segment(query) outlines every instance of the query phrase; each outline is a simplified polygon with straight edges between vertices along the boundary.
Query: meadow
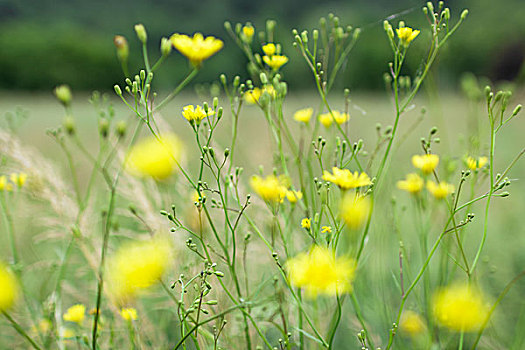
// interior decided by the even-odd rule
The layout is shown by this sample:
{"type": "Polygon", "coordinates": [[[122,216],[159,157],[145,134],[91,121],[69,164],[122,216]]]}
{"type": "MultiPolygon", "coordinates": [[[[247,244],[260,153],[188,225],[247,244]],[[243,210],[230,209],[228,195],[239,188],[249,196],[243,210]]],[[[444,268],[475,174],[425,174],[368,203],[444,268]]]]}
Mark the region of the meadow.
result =
{"type": "Polygon", "coordinates": [[[518,85],[494,83],[466,74],[458,91],[440,91],[431,67],[443,46],[467,17],[467,12],[453,14],[442,6],[425,6],[429,27],[417,30],[402,22],[384,23],[386,42],[392,49],[392,62],[385,70],[385,93],[367,93],[331,88],[359,36],[358,29],[342,26],[336,16],[321,20],[319,31],[291,32],[295,48],[305,56],[303,62],[290,62],[278,43],[289,38],[274,37],[274,21],[255,29],[249,24],[227,25],[231,38],[247,56],[251,81],[218,75],[217,82],[189,88],[188,83],[222,47],[217,38],[177,35],[162,40],[160,60],[155,62],[146,50],[147,32],[141,25],[135,26],[138,41],[143,43],[144,70],[128,73],[126,38],[115,38],[116,50],[127,79],[107,93],[72,92],[64,85],[47,94],[0,93],[0,194],[2,207],[0,245],[0,348],[71,349],[516,349],[525,348],[524,266],[523,185],[523,122],[519,104],[525,97],[518,85]],[[177,77],[179,84],[172,92],[154,91],[155,68],[176,53],[188,58],[188,76],[177,77]],[[309,65],[317,90],[288,91],[283,65],[309,65]],[[429,50],[421,69],[412,76],[404,76],[403,63],[414,40],[428,40],[429,50]]]}

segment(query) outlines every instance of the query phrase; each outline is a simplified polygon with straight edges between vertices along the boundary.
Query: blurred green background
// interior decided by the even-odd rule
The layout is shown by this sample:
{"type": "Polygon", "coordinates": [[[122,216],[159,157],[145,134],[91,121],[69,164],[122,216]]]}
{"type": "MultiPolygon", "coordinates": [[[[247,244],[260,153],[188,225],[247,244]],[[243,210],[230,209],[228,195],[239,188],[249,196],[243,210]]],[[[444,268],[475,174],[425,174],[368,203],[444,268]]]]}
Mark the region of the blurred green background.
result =
{"type": "MultiPolygon", "coordinates": [[[[256,28],[263,28],[266,19],[278,20],[276,41],[283,43],[283,50],[292,60],[303,61],[292,47],[291,28],[314,29],[320,17],[332,12],[341,18],[341,24],[362,28],[362,34],[347,63],[340,85],[354,89],[377,89],[383,87],[382,76],[391,55],[381,22],[390,15],[401,14],[392,20],[394,26],[401,18],[410,26],[424,29],[421,36],[430,36],[421,8],[425,2],[413,0],[349,0],[345,1],[281,0],[254,1],[238,0],[201,0],[197,1],[179,0],[129,1],[109,0],[42,0],[38,1],[0,0],[0,90],[49,90],[60,83],[66,83],[76,90],[109,90],[116,83],[121,83],[123,78],[112,41],[114,35],[121,34],[128,38],[131,51],[131,72],[137,72],[141,67],[138,41],[132,25],[142,22],[148,30],[150,51],[155,60],[161,36],[170,36],[173,32],[190,33],[198,31],[225,39],[225,48],[207,62],[196,82],[216,80],[220,72],[230,76],[236,74],[247,77],[246,60],[224,29],[223,21],[242,22],[251,21],[256,28]]],[[[470,9],[470,16],[440,57],[437,66],[439,73],[434,76],[440,86],[457,87],[461,73],[466,71],[497,81],[506,80],[523,81],[523,62],[525,55],[525,2],[521,0],[501,0],[496,3],[489,0],[458,0],[445,2],[452,10],[455,22],[462,8],[470,9]]],[[[157,89],[171,88],[188,69],[186,60],[175,52],[162,69],[161,79],[156,80],[157,89]]],[[[287,64],[282,71],[292,89],[307,89],[313,87],[313,82],[305,64],[287,64]]],[[[408,66],[413,72],[417,70],[427,49],[428,40],[417,40],[412,46],[414,60],[408,62],[408,66]]]]}

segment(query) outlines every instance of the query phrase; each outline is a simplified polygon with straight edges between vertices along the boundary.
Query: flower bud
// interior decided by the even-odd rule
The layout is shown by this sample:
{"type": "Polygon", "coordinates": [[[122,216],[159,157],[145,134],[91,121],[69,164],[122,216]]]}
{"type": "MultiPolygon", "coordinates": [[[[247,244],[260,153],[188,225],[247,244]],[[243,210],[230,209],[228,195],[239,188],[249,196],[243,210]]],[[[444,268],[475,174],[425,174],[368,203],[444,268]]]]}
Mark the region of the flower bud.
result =
{"type": "Polygon", "coordinates": [[[120,35],[116,35],[113,40],[115,46],[117,50],[117,54],[118,58],[121,62],[126,62],[129,56],[129,48],[128,43],[125,37],[120,35]]]}
{"type": "Polygon", "coordinates": [[[68,135],[74,135],[75,133],[75,122],[73,118],[68,116],[64,119],[63,126],[65,130],[68,135]]]}
{"type": "Polygon", "coordinates": [[[134,27],[134,29],[139,40],[144,44],[146,43],[147,39],[147,35],[146,30],[143,24],[136,24],[134,27]]]}
{"type": "Polygon", "coordinates": [[[116,126],[116,131],[118,136],[120,137],[124,137],[127,129],[127,125],[125,121],[119,121],[116,126]]]}
{"type": "Polygon", "coordinates": [[[164,56],[168,56],[171,52],[173,47],[171,42],[168,38],[162,37],[161,40],[160,50],[162,55],[164,56]]]}
{"type": "Polygon", "coordinates": [[[461,20],[464,20],[467,16],[469,12],[468,9],[466,9],[462,11],[461,16],[460,15],[461,20]]]}
{"type": "Polygon", "coordinates": [[[57,86],[54,90],[54,93],[58,100],[65,106],[69,106],[72,99],[72,95],[71,90],[68,85],[59,85],[61,86],[57,86]]]}
{"type": "Polygon", "coordinates": [[[122,91],[119,85],[117,84],[113,86],[115,87],[114,88],[115,92],[118,96],[122,96],[122,91]]]}
{"type": "Polygon", "coordinates": [[[109,122],[107,119],[103,118],[102,117],[99,121],[99,132],[102,137],[105,138],[108,136],[109,122]]]}

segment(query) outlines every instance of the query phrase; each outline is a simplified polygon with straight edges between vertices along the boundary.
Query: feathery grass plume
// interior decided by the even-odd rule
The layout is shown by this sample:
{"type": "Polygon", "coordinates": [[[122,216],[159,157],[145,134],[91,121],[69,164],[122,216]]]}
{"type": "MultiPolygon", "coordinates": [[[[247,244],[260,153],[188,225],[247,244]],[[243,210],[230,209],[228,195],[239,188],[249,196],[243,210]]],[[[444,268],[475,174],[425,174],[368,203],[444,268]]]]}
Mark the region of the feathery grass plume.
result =
{"type": "Polygon", "coordinates": [[[336,110],[331,112],[333,113],[324,113],[319,116],[319,121],[327,128],[331,126],[334,121],[334,119],[336,123],[340,125],[344,123],[349,121],[350,117],[348,113],[343,113],[339,111],[336,110]]]}
{"type": "Polygon", "coordinates": [[[355,277],[356,264],[352,259],[345,257],[336,258],[330,249],[316,245],[308,253],[301,253],[287,261],[286,265],[290,282],[294,286],[304,289],[306,293],[309,297],[316,297],[320,294],[333,295],[351,292],[353,287],[352,283],[355,277]]]}
{"type": "Polygon", "coordinates": [[[205,37],[200,33],[195,33],[192,38],[187,35],[177,33],[172,35],[170,39],[174,47],[182,54],[196,67],[201,67],[202,62],[221,50],[224,44],[223,41],[212,36],[205,37]]]}
{"type": "Polygon", "coordinates": [[[411,42],[417,37],[420,32],[419,30],[413,30],[412,28],[408,27],[400,27],[402,28],[397,28],[396,31],[397,35],[400,40],[401,44],[406,47],[408,47],[411,42]]]}
{"type": "Polygon", "coordinates": [[[134,308],[131,307],[127,308],[123,308],[119,311],[120,315],[124,320],[129,321],[133,321],[137,320],[138,316],[137,315],[137,310],[134,308]]]}
{"type": "Polygon", "coordinates": [[[18,282],[14,275],[7,267],[4,263],[0,262],[0,312],[5,312],[13,307],[18,297],[20,290],[18,282]]]}
{"type": "Polygon", "coordinates": [[[302,109],[298,110],[295,112],[293,117],[295,121],[301,122],[305,124],[308,124],[313,114],[313,109],[311,108],[304,108],[306,109],[302,109]]]}
{"type": "Polygon", "coordinates": [[[353,193],[347,192],[342,199],[340,207],[340,215],[341,217],[349,228],[355,230],[360,228],[366,221],[368,216],[371,209],[371,202],[369,198],[360,196],[353,193]]]}
{"type": "Polygon", "coordinates": [[[412,194],[418,194],[423,189],[424,185],[424,181],[418,174],[414,173],[408,173],[405,180],[401,180],[397,182],[397,187],[402,190],[406,191],[412,194]]]}
{"type": "Polygon", "coordinates": [[[322,176],[323,180],[331,182],[335,184],[343,190],[347,190],[353,188],[357,188],[367,186],[372,183],[368,175],[364,172],[359,174],[357,171],[353,173],[347,169],[340,169],[336,167],[332,167],[332,174],[325,170],[322,176]]]}
{"type": "Polygon", "coordinates": [[[439,184],[431,180],[430,180],[428,181],[427,182],[427,190],[437,199],[443,199],[445,198],[454,191],[454,187],[453,185],[443,181],[442,180],[439,184]]]}
{"type": "Polygon", "coordinates": [[[182,143],[176,135],[171,133],[162,136],[158,139],[155,137],[147,137],[137,142],[129,151],[126,161],[126,167],[129,172],[137,176],[146,177],[150,177],[156,180],[165,180],[178,170],[178,165],[182,161],[183,149],[182,143]]]}
{"type": "Polygon", "coordinates": [[[477,170],[484,167],[487,164],[488,160],[487,156],[483,156],[478,158],[473,158],[475,157],[468,156],[465,161],[467,166],[470,170],[477,170]]]}
{"type": "Polygon", "coordinates": [[[173,254],[173,246],[171,240],[166,237],[155,237],[146,241],[138,241],[126,244],[119,248],[108,261],[107,266],[107,273],[108,289],[110,294],[117,303],[124,303],[132,300],[140,294],[159,281],[172,262],[173,254]]]}
{"type": "Polygon", "coordinates": [[[419,169],[425,174],[429,174],[433,172],[436,168],[439,162],[439,156],[435,154],[425,154],[423,155],[414,155],[412,158],[412,163],[415,168],[419,169]]]}
{"type": "Polygon", "coordinates": [[[82,304],[76,304],[67,309],[66,313],[62,316],[65,321],[77,323],[77,324],[82,325],[84,320],[85,316],[86,307],[82,304]]]}
{"type": "Polygon", "coordinates": [[[400,330],[405,333],[412,337],[419,335],[426,331],[426,325],[424,320],[421,315],[415,312],[410,310],[406,310],[402,314],[399,325],[400,330]]]}
{"type": "Polygon", "coordinates": [[[454,331],[474,332],[478,330],[485,320],[489,312],[490,307],[480,290],[471,285],[458,283],[446,287],[436,292],[433,298],[433,313],[438,323],[447,328],[454,331]]]}
{"type": "Polygon", "coordinates": [[[270,175],[264,178],[254,174],[250,180],[250,184],[254,191],[266,202],[281,203],[285,198],[287,193],[288,183],[287,179],[283,176],[278,177],[274,175],[270,175]]]}

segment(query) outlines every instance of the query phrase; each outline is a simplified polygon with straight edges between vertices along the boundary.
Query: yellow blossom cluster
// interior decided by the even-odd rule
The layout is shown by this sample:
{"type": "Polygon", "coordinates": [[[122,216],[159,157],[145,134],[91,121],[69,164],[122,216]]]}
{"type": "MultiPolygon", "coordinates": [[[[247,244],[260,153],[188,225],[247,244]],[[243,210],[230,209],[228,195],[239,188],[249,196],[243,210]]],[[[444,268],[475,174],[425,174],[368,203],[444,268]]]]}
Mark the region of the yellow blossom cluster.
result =
{"type": "Polygon", "coordinates": [[[301,221],[301,227],[307,229],[305,230],[310,230],[311,226],[311,219],[309,218],[303,218],[301,221]]]}
{"type": "Polygon", "coordinates": [[[262,58],[265,64],[267,65],[275,71],[276,71],[282,66],[288,62],[288,57],[283,55],[276,54],[277,48],[274,43],[269,43],[262,46],[263,52],[266,54],[262,58]]]}
{"type": "Polygon", "coordinates": [[[406,47],[417,37],[420,32],[419,30],[413,30],[412,28],[408,27],[404,27],[396,29],[397,35],[402,45],[406,47]]]}
{"type": "Polygon", "coordinates": [[[286,265],[290,282],[294,286],[304,289],[308,297],[315,297],[320,294],[331,295],[346,293],[352,291],[352,283],[355,277],[356,264],[352,259],[344,257],[336,258],[330,249],[315,245],[309,252],[300,254],[289,260],[286,265]]]}
{"type": "Polygon", "coordinates": [[[82,325],[83,321],[84,321],[86,308],[83,304],[76,304],[68,308],[66,312],[63,316],[63,318],[65,321],[77,323],[77,324],[82,325]]]}
{"type": "Polygon", "coordinates": [[[401,331],[413,337],[418,335],[422,333],[426,330],[426,326],[425,322],[421,316],[422,315],[410,310],[408,310],[403,312],[400,320],[399,327],[401,331]]]}
{"type": "Polygon", "coordinates": [[[19,188],[23,187],[25,185],[27,178],[27,174],[22,172],[20,173],[11,173],[9,177],[9,178],[5,175],[1,175],[0,178],[0,191],[11,191],[13,190],[15,186],[19,188]]]}
{"type": "Polygon", "coordinates": [[[358,173],[357,171],[353,173],[347,169],[340,169],[336,167],[332,167],[332,173],[327,172],[329,171],[324,171],[323,176],[322,175],[323,180],[331,182],[337,185],[340,189],[345,190],[367,186],[372,183],[370,177],[365,173],[358,173]]]}
{"type": "Polygon", "coordinates": [[[487,156],[483,156],[478,158],[473,158],[475,157],[468,156],[465,161],[467,166],[470,170],[477,170],[484,167],[487,164],[488,160],[487,156]]]}
{"type": "Polygon", "coordinates": [[[125,245],[118,249],[108,262],[107,266],[108,272],[108,289],[116,302],[126,302],[132,299],[159,281],[170,265],[172,261],[173,253],[172,242],[166,237],[156,237],[150,240],[135,242],[125,245]]]}
{"type": "Polygon", "coordinates": [[[156,180],[162,180],[166,179],[178,170],[178,164],[182,161],[183,150],[182,143],[176,135],[172,134],[167,134],[158,138],[154,137],[145,138],[136,143],[129,151],[126,162],[126,169],[134,175],[142,177],[150,177],[156,180]]]}
{"type": "Polygon", "coordinates": [[[319,116],[319,120],[326,128],[330,127],[333,123],[334,121],[339,125],[343,124],[348,121],[349,121],[350,117],[348,113],[344,113],[336,110],[331,113],[324,113],[319,116]]]}
{"type": "Polygon", "coordinates": [[[187,35],[177,33],[172,35],[170,39],[174,47],[192,63],[196,67],[200,67],[203,61],[221,50],[224,44],[223,41],[212,36],[205,37],[200,33],[196,33],[191,37],[187,35]]]}
{"type": "Polygon", "coordinates": [[[295,112],[293,117],[295,121],[301,122],[305,124],[308,124],[313,114],[313,109],[311,108],[304,108],[306,109],[301,109],[295,112]]]}
{"type": "Polygon", "coordinates": [[[434,154],[425,154],[423,155],[414,155],[412,158],[412,163],[415,168],[419,169],[425,174],[429,174],[433,172],[436,168],[439,163],[439,156],[434,154]]]}
{"type": "Polygon", "coordinates": [[[359,229],[367,221],[372,205],[371,201],[368,197],[364,197],[354,193],[348,193],[344,195],[341,201],[340,210],[340,215],[341,217],[349,228],[355,230],[359,229]]]}
{"type": "Polygon", "coordinates": [[[249,103],[250,104],[256,104],[258,103],[261,96],[265,93],[267,93],[272,99],[276,97],[276,92],[272,85],[267,85],[262,88],[255,87],[251,90],[245,92],[243,96],[244,96],[245,101],[249,103]]]}
{"type": "Polygon", "coordinates": [[[490,308],[483,294],[476,288],[467,284],[454,284],[436,292],[433,299],[433,309],[436,320],[443,326],[455,331],[473,332],[478,330],[486,319],[490,308]]]}
{"type": "Polygon", "coordinates": [[[133,321],[137,320],[138,316],[137,315],[137,310],[134,308],[130,308],[132,307],[128,308],[123,308],[120,310],[120,314],[123,319],[127,321],[133,321]]]}
{"type": "MultiPolygon", "coordinates": [[[[423,155],[414,155],[412,158],[412,164],[417,168],[421,170],[424,175],[427,175],[433,173],[439,163],[439,156],[434,154],[427,154],[423,155]]],[[[415,195],[420,193],[425,186],[425,182],[423,178],[416,173],[409,173],[404,180],[397,181],[397,187],[400,189],[415,195]]],[[[454,186],[444,181],[437,183],[429,179],[426,183],[427,190],[437,199],[444,199],[455,190],[454,186]]]]}
{"type": "Polygon", "coordinates": [[[203,107],[199,105],[195,106],[193,105],[188,105],[184,107],[183,108],[182,114],[184,118],[186,118],[190,123],[194,123],[198,125],[199,125],[203,119],[208,117],[214,115],[214,111],[210,109],[209,109],[207,113],[203,107]]]}
{"type": "Polygon", "coordinates": [[[291,203],[295,203],[303,197],[302,192],[298,191],[289,190],[289,179],[285,176],[281,175],[281,176],[270,175],[264,178],[260,176],[254,175],[250,180],[251,186],[258,195],[265,201],[271,203],[281,203],[286,197],[291,203]]]}

